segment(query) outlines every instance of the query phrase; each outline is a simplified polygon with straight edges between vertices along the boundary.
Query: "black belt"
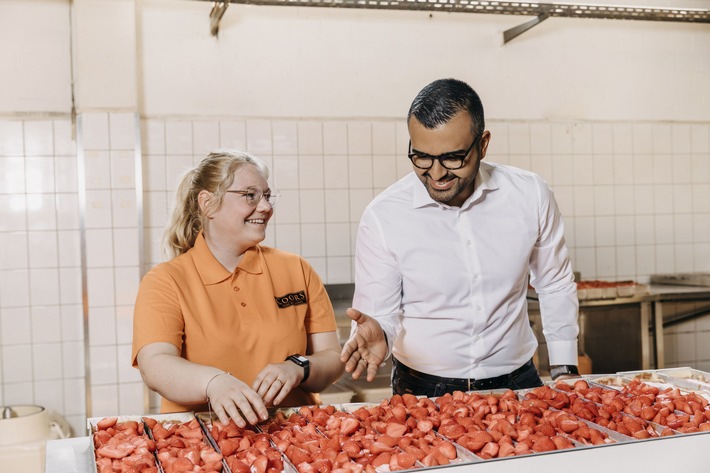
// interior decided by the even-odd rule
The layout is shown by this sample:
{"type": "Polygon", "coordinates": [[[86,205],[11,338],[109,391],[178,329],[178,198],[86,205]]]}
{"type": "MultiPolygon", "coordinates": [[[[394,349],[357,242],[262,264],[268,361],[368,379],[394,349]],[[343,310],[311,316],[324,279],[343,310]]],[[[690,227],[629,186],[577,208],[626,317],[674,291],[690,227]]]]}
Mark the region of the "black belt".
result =
{"type": "Polygon", "coordinates": [[[512,372],[511,373],[489,378],[481,379],[453,378],[441,377],[417,371],[403,364],[393,357],[393,363],[396,368],[411,376],[428,382],[434,384],[443,384],[457,386],[468,391],[474,390],[491,389],[496,389],[501,386],[507,385],[509,379],[522,373],[533,365],[532,359],[527,362],[512,372]]]}

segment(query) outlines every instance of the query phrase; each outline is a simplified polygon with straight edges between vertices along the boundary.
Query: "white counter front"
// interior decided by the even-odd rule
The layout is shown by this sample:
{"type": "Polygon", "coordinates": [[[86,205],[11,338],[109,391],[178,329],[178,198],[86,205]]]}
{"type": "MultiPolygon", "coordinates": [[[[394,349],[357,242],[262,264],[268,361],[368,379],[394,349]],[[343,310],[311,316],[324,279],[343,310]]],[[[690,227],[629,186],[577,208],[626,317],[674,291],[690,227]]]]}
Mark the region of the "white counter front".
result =
{"type": "MultiPolygon", "coordinates": [[[[550,473],[569,468],[575,473],[626,472],[661,472],[706,473],[710,471],[710,457],[707,449],[710,449],[710,432],[697,434],[689,434],[595,447],[588,447],[571,450],[496,459],[461,465],[452,465],[436,467],[436,469],[446,468],[447,473],[482,473],[541,472],[550,473]]],[[[92,468],[92,451],[89,437],[47,441],[46,450],[46,473],[96,473],[92,468]]]]}

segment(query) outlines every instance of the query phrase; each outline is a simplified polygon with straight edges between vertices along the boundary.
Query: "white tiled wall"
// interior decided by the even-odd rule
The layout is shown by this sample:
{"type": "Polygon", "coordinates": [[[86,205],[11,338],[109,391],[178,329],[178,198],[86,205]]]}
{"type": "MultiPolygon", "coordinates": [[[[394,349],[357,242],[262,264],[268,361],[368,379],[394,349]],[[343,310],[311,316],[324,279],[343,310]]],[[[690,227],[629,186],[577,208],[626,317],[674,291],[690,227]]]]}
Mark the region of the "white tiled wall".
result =
{"type": "Polygon", "coordinates": [[[84,336],[82,320],[81,261],[79,249],[79,230],[77,156],[71,121],[67,119],[44,119],[40,120],[0,120],[0,359],[0,404],[37,403],[64,415],[76,429],[81,429],[85,421],[86,413],[84,398],[84,336]]]}
{"type": "Polygon", "coordinates": [[[669,326],[664,331],[664,346],[666,366],[671,367],[689,366],[701,370],[710,372],[710,303],[668,303],[664,304],[664,315],[674,315],[695,312],[708,312],[708,315],[669,326]]]}
{"type": "MultiPolygon", "coordinates": [[[[271,169],[271,185],[283,192],[265,243],[306,256],[327,283],[353,282],[352,258],[356,228],[363,209],[374,196],[412,168],[406,158],[407,132],[402,120],[389,120],[145,119],[141,121],[143,184],[143,207],[138,209],[134,113],[83,113],[77,125],[81,129],[85,174],[81,179],[70,119],[0,119],[0,403],[34,402],[55,409],[69,419],[77,432],[82,432],[89,402],[91,415],[143,413],[143,386],[138,371],[130,367],[132,308],[141,273],[160,260],[159,242],[180,176],[214,148],[244,148],[265,160],[271,169]],[[82,250],[86,258],[88,345],[84,341],[82,295],[82,250]],[[142,215],[144,222],[145,262],[140,269],[138,224],[142,215]],[[81,245],[80,195],[84,195],[84,249],[81,245]],[[90,368],[89,399],[85,399],[85,360],[90,368]]],[[[567,239],[576,269],[586,278],[647,280],[650,273],[710,270],[710,123],[635,123],[494,121],[487,123],[493,137],[486,160],[514,165],[540,173],[551,184],[565,218],[567,239]]],[[[710,326],[705,318],[672,327],[666,334],[667,364],[710,368],[710,326]]]]}
{"type": "Polygon", "coordinates": [[[82,132],[83,157],[85,165],[84,185],[85,191],[85,242],[88,313],[88,345],[91,416],[143,413],[143,385],[139,372],[130,366],[132,331],[132,309],[141,275],[139,264],[139,211],[137,207],[135,142],[137,121],[134,113],[83,113],[77,123],[82,132]]]}
{"type": "MultiPolygon", "coordinates": [[[[652,273],[710,270],[710,128],[709,124],[541,122],[496,121],[487,124],[493,135],[486,160],[522,167],[541,174],[553,188],[565,218],[567,238],[576,269],[586,278],[633,279],[645,282],[652,273]]],[[[404,155],[407,144],[406,126],[400,121],[277,121],[261,120],[223,121],[181,121],[154,119],[144,121],[144,158],[147,170],[145,187],[148,219],[149,265],[159,262],[158,241],[180,174],[198,162],[212,148],[236,146],[244,148],[266,160],[272,170],[271,185],[283,192],[266,243],[305,255],[329,283],[352,282],[351,258],[356,227],[363,210],[372,197],[411,169],[404,155]]]]}

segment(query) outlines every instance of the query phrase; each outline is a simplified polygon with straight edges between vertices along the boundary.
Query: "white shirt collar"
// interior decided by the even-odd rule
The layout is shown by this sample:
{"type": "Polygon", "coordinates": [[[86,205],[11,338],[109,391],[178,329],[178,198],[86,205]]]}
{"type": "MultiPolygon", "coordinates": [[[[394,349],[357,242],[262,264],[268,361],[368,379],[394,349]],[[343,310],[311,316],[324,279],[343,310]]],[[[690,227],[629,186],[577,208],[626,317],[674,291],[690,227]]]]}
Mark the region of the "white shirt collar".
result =
{"type": "MultiPolygon", "coordinates": [[[[482,197],[484,192],[490,191],[498,189],[498,185],[490,172],[491,167],[485,163],[482,162],[474,182],[474,192],[464,203],[460,209],[467,209],[482,197]]],[[[417,181],[419,185],[414,185],[412,195],[412,208],[420,208],[430,206],[438,206],[448,209],[452,207],[433,200],[417,175],[413,171],[412,176],[417,181]]]]}

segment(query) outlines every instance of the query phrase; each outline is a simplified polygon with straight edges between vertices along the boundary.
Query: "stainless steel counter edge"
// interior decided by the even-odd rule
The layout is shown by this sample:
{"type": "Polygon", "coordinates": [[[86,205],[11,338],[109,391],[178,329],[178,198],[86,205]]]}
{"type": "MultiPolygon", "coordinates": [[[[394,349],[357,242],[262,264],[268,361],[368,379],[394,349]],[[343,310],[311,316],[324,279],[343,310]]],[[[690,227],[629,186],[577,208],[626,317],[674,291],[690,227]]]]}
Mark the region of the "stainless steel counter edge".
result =
{"type": "MultiPolygon", "coordinates": [[[[647,302],[666,302],[710,299],[710,287],[700,286],[653,285],[649,285],[649,294],[629,297],[618,297],[611,299],[579,300],[580,307],[588,307],[610,305],[620,305],[647,302]]],[[[532,302],[538,302],[538,297],[530,291],[528,295],[528,300],[532,302]]]]}
{"type": "MultiPolygon", "coordinates": [[[[575,473],[598,473],[602,471],[679,471],[695,472],[707,471],[707,457],[704,453],[710,445],[710,433],[689,434],[593,447],[490,460],[462,465],[449,465],[426,469],[445,469],[447,473],[507,473],[511,471],[544,472],[558,471],[561,467],[571,467],[575,473]]],[[[91,451],[89,437],[82,437],[62,440],[47,441],[45,473],[94,473],[91,464],[91,451]]]]}

